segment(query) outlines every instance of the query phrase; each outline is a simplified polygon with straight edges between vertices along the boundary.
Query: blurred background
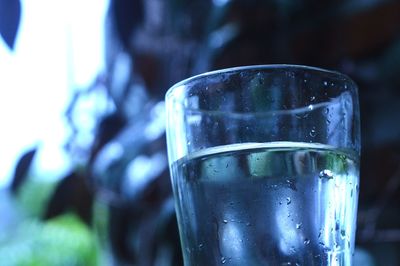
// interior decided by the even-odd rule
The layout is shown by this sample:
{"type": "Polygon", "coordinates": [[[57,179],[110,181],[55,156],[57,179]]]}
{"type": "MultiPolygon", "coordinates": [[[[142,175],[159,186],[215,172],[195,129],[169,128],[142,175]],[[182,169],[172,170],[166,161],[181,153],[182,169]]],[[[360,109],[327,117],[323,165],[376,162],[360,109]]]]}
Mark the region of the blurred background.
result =
{"type": "Polygon", "coordinates": [[[89,0],[50,1],[0,0],[0,265],[182,265],[165,149],[164,96],[167,89],[177,81],[205,71],[241,65],[285,63],[309,65],[336,70],[349,75],[359,86],[362,127],[361,185],[358,218],[356,265],[400,265],[400,57],[400,2],[381,0],[301,0],[297,1],[277,0],[89,0]]]}

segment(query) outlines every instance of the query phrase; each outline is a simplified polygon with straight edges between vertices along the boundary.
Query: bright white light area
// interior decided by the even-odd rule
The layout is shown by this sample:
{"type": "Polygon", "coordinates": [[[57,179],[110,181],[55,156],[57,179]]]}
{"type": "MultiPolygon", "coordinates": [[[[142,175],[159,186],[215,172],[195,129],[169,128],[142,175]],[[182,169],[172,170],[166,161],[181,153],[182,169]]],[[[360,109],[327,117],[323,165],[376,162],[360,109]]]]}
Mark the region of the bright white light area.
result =
{"type": "Polygon", "coordinates": [[[69,133],[64,114],[66,108],[70,101],[70,97],[75,89],[88,86],[103,68],[103,43],[104,17],[108,4],[108,0],[63,0],[59,1],[45,0],[26,1],[22,0],[22,15],[14,51],[10,51],[5,45],[4,41],[0,38],[0,121],[1,125],[0,142],[0,188],[8,184],[17,160],[22,152],[40,142],[39,150],[38,167],[45,174],[58,173],[68,168],[69,164],[67,156],[63,154],[62,147],[69,133]]]}

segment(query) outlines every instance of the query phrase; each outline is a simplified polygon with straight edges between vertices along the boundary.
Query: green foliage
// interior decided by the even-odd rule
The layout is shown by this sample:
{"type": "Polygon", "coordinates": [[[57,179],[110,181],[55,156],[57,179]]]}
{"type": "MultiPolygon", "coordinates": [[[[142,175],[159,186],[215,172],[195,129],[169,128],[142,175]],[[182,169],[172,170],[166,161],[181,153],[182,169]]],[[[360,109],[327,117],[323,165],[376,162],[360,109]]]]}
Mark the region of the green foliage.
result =
{"type": "Polygon", "coordinates": [[[56,184],[55,182],[51,182],[39,181],[35,180],[35,178],[27,178],[26,182],[22,185],[18,194],[17,201],[20,205],[23,211],[29,216],[37,217],[41,217],[47,205],[50,196],[53,191],[56,184]]]}
{"type": "Polygon", "coordinates": [[[10,266],[84,266],[97,265],[98,251],[96,246],[95,239],[90,229],[74,214],[67,214],[45,222],[41,222],[37,220],[31,220],[23,222],[9,235],[5,238],[0,240],[0,251],[1,265],[10,266]]]}

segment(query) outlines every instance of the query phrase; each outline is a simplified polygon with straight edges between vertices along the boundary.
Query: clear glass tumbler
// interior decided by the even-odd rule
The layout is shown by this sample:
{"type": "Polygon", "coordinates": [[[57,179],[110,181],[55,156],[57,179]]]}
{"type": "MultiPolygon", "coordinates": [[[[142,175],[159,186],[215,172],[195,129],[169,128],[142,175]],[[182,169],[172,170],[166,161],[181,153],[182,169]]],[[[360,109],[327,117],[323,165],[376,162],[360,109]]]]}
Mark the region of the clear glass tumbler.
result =
{"type": "Polygon", "coordinates": [[[357,87],[351,79],[340,73],[311,67],[288,65],[267,65],[234,68],[210,72],[187,79],[173,86],[166,94],[168,154],[183,255],[185,265],[352,265],[352,255],[354,251],[359,180],[360,133],[357,87]]]}

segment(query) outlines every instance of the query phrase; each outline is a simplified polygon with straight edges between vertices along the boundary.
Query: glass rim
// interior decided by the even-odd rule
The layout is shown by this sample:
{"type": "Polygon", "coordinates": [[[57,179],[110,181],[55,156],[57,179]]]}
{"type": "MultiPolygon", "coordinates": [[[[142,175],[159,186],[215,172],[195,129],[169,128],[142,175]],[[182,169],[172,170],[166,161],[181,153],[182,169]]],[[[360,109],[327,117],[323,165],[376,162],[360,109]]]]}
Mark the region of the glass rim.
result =
{"type": "Polygon", "coordinates": [[[355,82],[348,76],[338,71],[332,70],[327,69],[319,67],[303,65],[299,64],[258,64],[256,65],[249,65],[232,67],[213,70],[202,73],[189,77],[178,82],[171,86],[167,91],[165,95],[166,99],[173,96],[171,96],[175,90],[177,88],[189,83],[200,79],[206,77],[217,76],[215,75],[237,72],[249,70],[269,70],[273,69],[302,70],[307,70],[314,71],[326,74],[330,74],[338,77],[342,77],[355,85],[355,82]]]}

